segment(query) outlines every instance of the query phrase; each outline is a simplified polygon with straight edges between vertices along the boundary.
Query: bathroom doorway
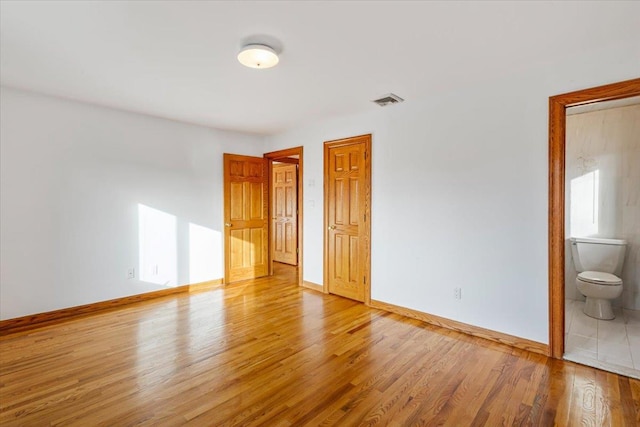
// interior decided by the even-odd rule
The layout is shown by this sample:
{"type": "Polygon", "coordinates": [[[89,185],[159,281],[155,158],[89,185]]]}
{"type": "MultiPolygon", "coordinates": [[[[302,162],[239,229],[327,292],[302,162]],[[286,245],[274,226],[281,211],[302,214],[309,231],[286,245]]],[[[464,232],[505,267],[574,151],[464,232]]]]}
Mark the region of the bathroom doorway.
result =
{"type": "MultiPolygon", "coordinates": [[[[640,233],[636,232],[640,224],[640,115],[640,96],[567,108],[565,156],[565,261],[565,344],[564,359],[635,377],[640,379],[640,302],[636,301],[640,280],[638,250],[640,246],[640,233]],[[624,248],[623,263],[610,279],[618,284],[622,278],[622,285],[595,285],[580,280],[580,287],[588,286],[600,296],[604,293],[612,296],[623,293],[610,302],[614,313],[586,310],[584,293],[588,293],[587,289],[577,290],[575,261],[586,257],[575,257],[574,250],[585,245],[595,248],[624,248]],[[572,243],[570,238],[587,238],[586,243],[572,243]],[[588,238],[620,240],[597,240],[597,244],[590,244],[588,238]]],[[[607,270],[606,265],[587,267],[580,265],[581,270],[607,270]]]]}
{"type": "Polygon", "coordinates": [[[630,191],[629,187],[632,177],[621,172],[623,166],[630,170],[629,160],[635,156],[626,153],[612,157],[606,154],[607,150],[611,151],[611,143],[603,142],[617,125],[607,129],[601,118],[605,115],[615,121],[616,117],[630,114],[631,105],[637,104],[633,98],[640,96],[640,78],[628,81],[556,96],[550,98],[550,149],[549,153],[550,187],[549,213],[550,313],[550,354],[556,358],[583,356],[591,357],[576,361],[606,369],[607,361],[616,362],[613,370],[632,376],[634,367],[632,355],[635,349],[636,359],[640,359],[640,349],[631,347],[631,343],[640,344],[640,337],[628,339],[640,330],[632,327],[625,330],[625,326],[634,320],[640,311],[635,310],[638,299],[638,247],[640,242],[631,242],[631,249],[626,258],[628,270],[623,276],[629,280],[626,294],[613,305],[618,305],[617,330],[613,322],[588,318],[582,313],[580,293],[575,290],[575,271],[572,272],[573,261],[566,242],[569,234],[574,233],[598,236],[609,233],[621,233],[623,213],[613,214],[605,207],[599,220],[596,209],[603,209],[604,199],[622,199],[625,191],[627,216],[633,217],[631,210],[640,208],[628,205],[637,202],[637,184],[630,191]],[[618,164],[620,169],[613,174],[624,175],[618,180],[626,181],[626,190],[609,188],[604,192],[602,187],[607,184],[607,173],[610,178],[613,172],[605,170],[612,164],[618,164]],[[626,342],[627,352],[616,359],[616,353],[605,345],[622,346],[626,342]],[[592,208],[589,217],[580,219],[575,211],[585,209],[590,202],[592,208]],[[608,217],[617,219],[617,231],[604,221],[608,217]],[[594,136],[584,136],[590,127],[595,127],[594,136]],[[595,117],[599,124],[590,125],[589,115],[595,117]],[[598,335],[602,338],[608,338],[610,343],[598,342],[598,335]],[[584,141],[576,146],[568,146],[580,139],[584,141]],[[630,372],[615,368],[626,365],[630,372]],[[582,200],[576,200],[576,194],[581,194],[582,200]],[[604,181],[600,181],[600,173],[604,173],[604,181]],[[572,200],[574,204],[574,212],[570,211],[572,200]],[[619,104],[604,104],[616,100],[619,104]],[[621,110],[605,109],[612,106],[621,110]],[[599,225],[603,228],[599,231],[594,229],[599,225]],[[574,187],[574,199],[570,198],[574,187]],[[571,350],[567,356],[564,350],[571,350]],[[594,190],[596,181],[598,189],[594,190]]]}

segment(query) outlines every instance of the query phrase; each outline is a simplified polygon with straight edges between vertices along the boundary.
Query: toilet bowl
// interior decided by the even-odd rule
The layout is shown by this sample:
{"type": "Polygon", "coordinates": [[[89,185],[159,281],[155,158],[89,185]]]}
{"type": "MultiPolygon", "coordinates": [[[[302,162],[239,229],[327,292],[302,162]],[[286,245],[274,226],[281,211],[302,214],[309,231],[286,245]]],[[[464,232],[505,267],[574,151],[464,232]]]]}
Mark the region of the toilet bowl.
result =
{"type": "Polygon", "coordinates": [[[613,274],[594,271],[586,271],[579,274],[576,279],[576,284],[577,288],[586,298],[585,305],[583,311],[586,315],[597,319],[608,320],[614,319],[615,315],[612,309],[611,301],[621,295],[623,289],[622,280],[613,274]]]}
{"type": "Polygon", "coordinates": [[[620,278],[623,266],[627,241],[618,239],[588,238],[570,237],[571,249],[574,267],[578,274],[576,278],[576,287],[586,298],[585,306],[583,310],[586,315],[597,319],[610,320],[615,318],[611,305],[612,300],[620,296],[623,290],[623,284],[620,278]]]}

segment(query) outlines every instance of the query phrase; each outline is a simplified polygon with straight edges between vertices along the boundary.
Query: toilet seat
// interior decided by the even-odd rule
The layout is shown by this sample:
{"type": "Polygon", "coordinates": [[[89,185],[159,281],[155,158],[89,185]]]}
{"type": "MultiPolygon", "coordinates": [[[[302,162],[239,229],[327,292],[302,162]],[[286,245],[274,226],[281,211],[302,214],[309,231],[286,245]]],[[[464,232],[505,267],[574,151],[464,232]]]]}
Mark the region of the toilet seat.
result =
{"type": "Polygon", "coordinates": [[[585,282],[600,285],[611,286],[618,285],[622,285],[622,280],[616,276],[612,274],[603,272],[593,271],[585,271],[578,274],[578,279],[585,282]]]}

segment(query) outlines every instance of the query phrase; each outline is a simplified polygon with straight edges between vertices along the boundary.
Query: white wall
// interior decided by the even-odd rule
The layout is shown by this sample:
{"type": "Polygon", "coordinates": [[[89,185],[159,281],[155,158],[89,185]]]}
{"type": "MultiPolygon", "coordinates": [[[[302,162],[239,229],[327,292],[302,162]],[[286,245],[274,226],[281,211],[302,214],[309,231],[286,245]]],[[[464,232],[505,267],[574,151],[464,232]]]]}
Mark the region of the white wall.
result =
{"type": "MultiPolygon", "coordinates": [[[[223,277],[222,250],[220,236],[222,220],[222,152],[256,155],[263,154],[263,138],[221,131],[37,95],[2,87],[1,98],[1,239],[0,316],[4,319],[63,308],[223,277]],[[158,233],[151,227],[149,235],[162,235],[173,240],[174,250],[149,251],[147,270],[158,265],[158,280],[140,281],[139,204],[161,211],[176,228],[158,233]],[[136,278],[128,281],[127,274],[130,268],[136,268],[136,278]]],[[[146,246],[157,248],[165,243],[150,239],[146,246]]]]}
{"type": "Polygon", "coordinates": [[[267,151],[304,145],[304,280],[323,283],[323,141],[372,132],[372,299],[379,300],[548,344],[548,252],[547,248],[548,212],[548,96],[636,77],[640,63],[635,40],[627,45],[610,46],[583,56],[565,56],[552,63],[521,65],[519,73],[449,93],[438,93],[425,100],[408,99],[403,104],[382,108],[372,105],[369,113],[303,125],[289,132],[267,138],[267,151]],[[454,300],[454,287],[462,287],[462,300],[454,300]]]}
{"type": "MultiPolygon", "coordinates": [[[[567,116],[566,129],[566,228],[567,237],[596,237],[625,239],[628,243],[622,275],[623,283],[623,293],[613,304],[630,309],[640,310],[640,105],[632,105],[567,116]],[[580,200],[575,200],[572,188],[580,178],[598,172],[597,203],[595,207],[588,203],[584,210],[580,211],[580,200]],[[591,215],[592,226],[584,230],[572,223],[570,219],[579,220],[585,214],[591,215]],[[577,206],[571,206],[572,199],[577,206]],[[593,218],[595,212],[597,217],[593,218]]],[[[571,256],[570,245],[567,238],[566,245],[565,291],[567,298],[585,300],[575,286],[576,273],[571,256]]],[[[587,197],[593,201],[596,197],[587,197]]]]}

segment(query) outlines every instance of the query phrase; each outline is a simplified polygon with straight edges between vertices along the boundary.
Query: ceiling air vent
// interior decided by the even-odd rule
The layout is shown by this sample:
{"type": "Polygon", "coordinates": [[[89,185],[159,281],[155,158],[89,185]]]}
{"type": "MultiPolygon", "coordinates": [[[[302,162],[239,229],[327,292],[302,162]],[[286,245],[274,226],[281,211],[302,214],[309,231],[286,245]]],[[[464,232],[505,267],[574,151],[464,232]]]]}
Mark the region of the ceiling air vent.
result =
{"type": "Polygon", "coordinates": [[[404,99],[392,93],[390,93],[378,99],[371,101],[383,107],[385,106],[394,104],[399,103],[404,101],[404,99]]]}

